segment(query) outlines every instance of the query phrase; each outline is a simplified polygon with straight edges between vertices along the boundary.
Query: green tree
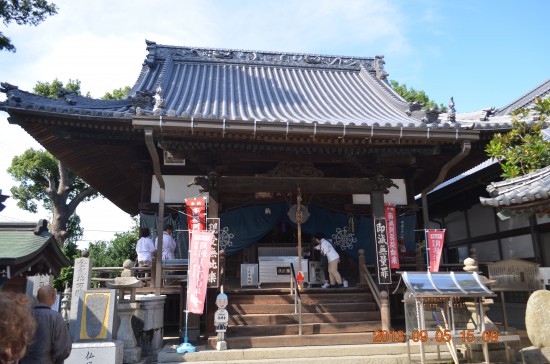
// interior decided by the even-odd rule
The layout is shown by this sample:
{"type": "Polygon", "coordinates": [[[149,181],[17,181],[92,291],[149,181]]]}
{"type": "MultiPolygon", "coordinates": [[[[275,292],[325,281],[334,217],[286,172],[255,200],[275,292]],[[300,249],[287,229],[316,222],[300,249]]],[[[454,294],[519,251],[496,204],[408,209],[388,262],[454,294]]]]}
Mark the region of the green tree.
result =
{"type": "Polygon", "coordinates": [[[110,93],[111,92],[107,92],[100,98],[106,100],[122,99],[126,97],[126,96],[130,91],[130,86],[125,86],[127,87],[115,89],[110,93]]]}
{"type": "Polygon", "coordinates": [[[38,81],[33,89],[33,93],[46,97],[53,98],[60,98],[64,90],[72,91],[77,95],[82,95],[81,90],[81,81],[69,79],[66,85],[65,85],[60,81],[56,78],[52,83],[38,81]]]}
{"type": "Polygon", "coordinates": [[[412,88],[407,88],[406,84],[400,84],[396,81],[390,79],[390,83],[393,89],[409,103],[418,102],[424,104],[423,109],[437,108],[442,112],[447,112],[447,107],[442,104],[438,104],[432,100],[426,95],[425,91],[419,90],[412,88]]]}
{"type": "MultiPolygon", "coordinates": [[[[13,22],[19,25],[32,25],[36,26],[45,20],[47,16],[57,14],[57,6],[53,3],[49,3],[45,0],[0,0],[0,17],[4,25],[7,26],[13,22]]],[[[10,39],[1,32],[0,33],[0,50],[6,50],[14,53],[16,50],[10,39]]]]}
{"type": "Polygon", "coordinates": [[[65,256],[69,258],[71,264],[67,267],[63,267],[60,272],[59,276],[54,279],[53,284],[57,291],[62,291],[65,289],[65,285],[67,282],[70,286],[72,284],[74,268],[74,260],[79,257],[81,253],[77,246],[75,242],[69,241],[62,250],[65,256]]]}
{"type": "Polygon", "coordinates": [[[512,130],[505,134],[499,133],[495,134],[487,146],[485,150],[488,156],[498,160],[503,172],[502,177],[507,178],[511,178],[523,175],[544,167],[550,165],[550,141],[545,141],[541,131],[545,127],[545,123],[550,113],[550,97],[544,100],[540,99],[536,99],[531,109],[524,108],[517,110],[512,113],[512,130]],[[534,123],[527,122],[534,117],[539,121],[534,123]]]}
{"type": "Polygon", "coordinates": [[[57,160],[47,151],[31,149],[25,151],[22,155],[14,157],[10,166],[7,171],[20,185],[11,187],[11,192],[19,207],[25,210],[36,213],[39,200],[46,209],[52,212],[52,233],[61,247],[69,235],[67,228],[69,219],[75,212],[77,207],[81,202],[90,200],[98,196],[98,192],[66,167],[62,162],[57,160]]]}

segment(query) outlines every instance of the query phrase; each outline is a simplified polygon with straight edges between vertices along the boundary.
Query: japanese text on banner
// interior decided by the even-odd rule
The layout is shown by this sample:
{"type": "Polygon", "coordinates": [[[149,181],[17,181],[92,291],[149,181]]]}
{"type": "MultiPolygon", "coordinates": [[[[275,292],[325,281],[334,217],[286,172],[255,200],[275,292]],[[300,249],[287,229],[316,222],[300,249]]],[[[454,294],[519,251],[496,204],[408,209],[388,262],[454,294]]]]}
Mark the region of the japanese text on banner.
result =
{"type": "Polygon", "coordinates": [[[212,242],[214,235],[212,232],[204,231],[194,231],[191,237],[190,248],[190,257],[188,275],[187,302],[188,311],[192,313],[199,314],[203,313],[208,281],[208,274],[210,266],[210,255],[212,242]]]}
{"type": "Polygon", "coordinates": [[[395,205],[391,204],[384,204],[385,215],[387,224],[387,234],[389,250],[390,268],[397,269],[400,267],[399,262],[399,256],[397,236],[397,225],[396,212],[395,205]]]}
{"type": "Polygon", "coordinates": [[[428,246],[429,252],[429,272],[438,272],[442,253],[445,233],[445,230],[426,230],[426,238],[428,246]]]}

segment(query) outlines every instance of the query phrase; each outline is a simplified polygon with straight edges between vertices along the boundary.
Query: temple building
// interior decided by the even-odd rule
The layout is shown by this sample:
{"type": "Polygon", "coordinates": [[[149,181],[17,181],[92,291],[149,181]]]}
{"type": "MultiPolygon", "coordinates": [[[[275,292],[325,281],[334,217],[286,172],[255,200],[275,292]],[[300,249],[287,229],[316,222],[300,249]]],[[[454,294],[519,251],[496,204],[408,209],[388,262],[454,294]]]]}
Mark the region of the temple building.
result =
{"type": "Polygon", "coordinates": [[[486,159],[484,148],[495,132],[512,128],[509,122],[497,123],[487,121],[459,123],[452,103],[444,118],[435,110],[421,110],[421,105],[408,103],[390,87],[383,56],[359,57],[160,45],[147,40],[147,54],[136,82],[124,100],[97,100],[66,92],[58,99],[44,98],[4,82],[1,89],[7,96],[0,109],[8,113],[10,123],[19,125],[57,158],[121,209],[132,215],[140,214],[142,226],[152,227],[154,234],[165,220],[176,226],[177,247],[176,258],[186,258],[188,249],[186,199],[205,197],[207,218],[220,218],[219,249],[226,253],[226,277],[239,277],[241,264],[257,263],[269,255],[283,255],[303,240],[301,255],[312,257],[311,236],[319,231],[329,238],[347,263],[341,269],[350,281],[357,280],[357,259],[363,251],[369,264],[378,263],[373,220],[385,217],[385,204],[395,207],[397,243],[400,257],[406,260],[413,256],[418,239],[415,229],[429,219],[427,203],[417,206],[415,195],[425,196],[439,184],[477,165],[486,159]]]}

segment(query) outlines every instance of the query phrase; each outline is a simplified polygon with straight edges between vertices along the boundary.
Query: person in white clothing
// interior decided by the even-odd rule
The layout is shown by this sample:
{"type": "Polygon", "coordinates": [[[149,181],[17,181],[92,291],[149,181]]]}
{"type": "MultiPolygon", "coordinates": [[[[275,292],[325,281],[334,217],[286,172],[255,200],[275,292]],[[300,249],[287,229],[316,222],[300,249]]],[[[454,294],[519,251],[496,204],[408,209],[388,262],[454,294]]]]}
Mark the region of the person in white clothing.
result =
{"type": "Polygon", "coordinates": [[[137,241],[136,248],[138,264],[140,266],[151,266],[152,260],[153,255],[156,251],[155,245],[150,237],[150,230],[147,228],[141,228],[139,236],[140,236],[139,240],[137,241]]]}
{"type": "Polygon", "coordinates": [[[322,233],[316,233],[314,236],[314,242],[317,244],[314,249],[320,250],[321,253],[327,257],[328,263],[328,271],[329,275],[330,287],[328,288],[339,288],[343,287],[343,282],[340,274],[338,271],[339,255],[332,245],[329,241],[325,239],[322,233]]]}
{"type": "MultiPolygon", "coordinates": [[[[176,243],[172,236],[173,230],[173,226],[169,224],[164,226],[163,237],[162,255],[162,259],[174,259],[175,255],[176,243]]],[[[158,236],[155,242],[155,247],[158,248],[158,236]]]]}

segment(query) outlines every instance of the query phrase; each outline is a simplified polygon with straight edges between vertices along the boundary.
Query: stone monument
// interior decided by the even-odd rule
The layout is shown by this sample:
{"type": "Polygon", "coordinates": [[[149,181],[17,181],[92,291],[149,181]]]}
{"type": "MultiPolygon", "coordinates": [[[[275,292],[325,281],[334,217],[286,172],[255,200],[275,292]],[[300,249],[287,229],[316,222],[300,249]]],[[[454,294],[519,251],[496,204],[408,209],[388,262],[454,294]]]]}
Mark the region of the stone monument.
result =
{"type": "MultiPolygon", "coordinates": [[[[528,336],[533,346],[522,349],[520,354],[522,355],[526,363],[550,363],[550,291],[546,290],[537,290],[528,299],[525,316],[525,323],[528,336]]],[[[519,357],[515,359],[521,360],[523,358],[519,357]]]]}

